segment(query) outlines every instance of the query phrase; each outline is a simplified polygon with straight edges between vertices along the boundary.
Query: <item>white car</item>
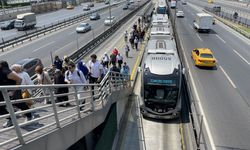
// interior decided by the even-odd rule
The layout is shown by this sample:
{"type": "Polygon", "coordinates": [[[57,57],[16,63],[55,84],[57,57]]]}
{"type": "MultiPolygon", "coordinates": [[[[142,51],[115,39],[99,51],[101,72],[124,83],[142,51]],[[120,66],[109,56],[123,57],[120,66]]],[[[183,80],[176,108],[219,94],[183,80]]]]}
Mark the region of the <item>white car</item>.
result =
{"type": "Polygon", "coordinates": [[[90,10],[90,6],[87,4],[86,3],[83,7],[83,11],[86,11],[90,10]]]}
{"type": "Polygon", "coordinates": [[[184,12],[182,11],[178,11],[176,14],[177,17],[184,17],[184,12]]]}
{"type": "Polygon", "coordinates": [[[116,21],[115,17],[113,16],[110,17],[112,18],[108,17],[106,18],[104,22],[104,25],[109,26],[115,23],[116,21]]]}
{"type": "Polygon", "coordinates": [[[91,27],[89,23],[85,23],[83,22],[81,23],[77,26],[76,31],[78,33],[83,33],[88,31],[91,30],[91,27]]]}

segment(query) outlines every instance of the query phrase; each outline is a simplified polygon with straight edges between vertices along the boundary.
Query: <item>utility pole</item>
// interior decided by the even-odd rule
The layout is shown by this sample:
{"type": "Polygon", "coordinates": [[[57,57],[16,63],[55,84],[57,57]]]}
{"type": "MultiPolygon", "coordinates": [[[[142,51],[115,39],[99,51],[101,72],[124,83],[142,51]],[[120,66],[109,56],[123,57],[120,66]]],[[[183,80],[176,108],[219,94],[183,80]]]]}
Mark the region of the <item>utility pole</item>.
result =
{"type": "Polygon", "coordinates": [[[111,18],[111,11],[110,0],[109,1],[109,17],[110,15],[109,22],[111,23],[111,27],[112,27],[111,18]]]}

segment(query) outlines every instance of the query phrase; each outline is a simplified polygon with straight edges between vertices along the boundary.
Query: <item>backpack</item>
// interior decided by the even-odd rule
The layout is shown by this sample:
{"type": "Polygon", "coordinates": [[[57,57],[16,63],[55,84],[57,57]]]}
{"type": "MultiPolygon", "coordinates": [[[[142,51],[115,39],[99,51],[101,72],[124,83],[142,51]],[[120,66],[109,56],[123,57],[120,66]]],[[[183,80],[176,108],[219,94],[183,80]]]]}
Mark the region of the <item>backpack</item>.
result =
{"type": "Polygon", "coordinates": [[[110,57],[110,61],[112,62],[116,62],[116,56],[113,54],[111,54],[110,57]]]}

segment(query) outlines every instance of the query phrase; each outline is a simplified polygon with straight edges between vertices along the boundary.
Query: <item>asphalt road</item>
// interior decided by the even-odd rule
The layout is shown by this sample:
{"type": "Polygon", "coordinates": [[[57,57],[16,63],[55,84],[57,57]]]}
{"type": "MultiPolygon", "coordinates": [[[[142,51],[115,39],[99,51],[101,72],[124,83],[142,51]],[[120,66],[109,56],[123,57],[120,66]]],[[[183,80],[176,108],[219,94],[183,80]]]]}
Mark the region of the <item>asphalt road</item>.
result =
{"type": "MultiPolygon", "coordinates": [[[[105,30],[106,30],[110,27],[104,26],[104,20],[108,15],[109,17],[109,12],[105,10],[105,13],[101,13],[101,19],[100,19],[96,21],[92,21],[86,20],[92,26],[92,30],[86,33],[78,34],[76,33],[75,29],[78,24],[76,24],[61,30],[45,36],[39,39],[20,46],[4,53],[0,54],[0,60],[6,60],[11,64],[12,64],[23,58],[31,57],[40,58],[46,67],[47,66],[51,65],[51,60],[50,53],[51,51],[53,55],[58,55],[62,58],[64,55],[68,55],[70,54],[77,49],[77,44],[78,42],[78,47],[85,45],[85,44],[93,39],[93,35],[95,37],[101,33],[105,30]]],[[[115,16],[118,19],[122,18],[121,17],[129,12],[129,10],[122,10],[122,6],[121,6],[114,8],[111,10],[111,14],[115,16]]]]}
{"type": "MultiPolygon", "coordinates": [[[[78,6],[71,10],[63,9],[62,9],[53,12],[37,15],[37,22],[36,29],[41,28],[45,26],[49,26],[54,23],[54,24],[73,17],[87,12],[89,11],[84,11],[82,10],[82,6],[78,6]]],[[[0,30],[0,36],[1,40],[0,42],[2,42],[2,38],[5,40],[11,39],[25,34],[25,31],[18,31],[15,29],[11,29],[13,30],[0,30]]],[[[90,11],[103,7],[106,5],[103,3],[95,3],[95,6],[90,8],[92,9],[90,11]]],[[[35,31],[35,29],[33,30],[27,30],[28,33],[34,31],[35,31]]]]}
{"type": "MultiPolygon", "coordinates": [[[[199,8],[189,4],[185,6],[178,5],[179,9],[183,9],[185,14],[185,18],[177,18],[176,22],[177,28],[188,64],[198,95],[197,103],[200,103],[204,112],[204,117],[208,128],[206,128],[208,135],[211,135],[210,142],[214,143],[215,149],[223,150],[226,149],[237,149],[250,150],[250,95],[249,91],[250,87],[250,82],[249,78],[250,70],[250,54],[249,50],[250,46],[250,40],[245,38],[223,24],[217,21],[213,27],[213,31],[209,34],[200,34],[195,31],[192,24],[196,13],[203,11],[199,8]],[[212,50],[218,62],[216,69],[212,70],[199,68],[195,67],[191,57],[191,50],[198,47],[208,47],[212,50]]],[[[212,150],[212,147],[207,148],[212,150]]]]}

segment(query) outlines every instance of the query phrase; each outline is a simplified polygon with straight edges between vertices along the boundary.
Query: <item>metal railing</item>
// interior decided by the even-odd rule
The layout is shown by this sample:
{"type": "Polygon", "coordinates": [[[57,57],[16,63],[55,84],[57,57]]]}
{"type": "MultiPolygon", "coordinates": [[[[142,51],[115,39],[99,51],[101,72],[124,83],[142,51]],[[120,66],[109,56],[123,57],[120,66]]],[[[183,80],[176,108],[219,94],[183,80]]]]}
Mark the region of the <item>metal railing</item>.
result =
{"type": "Polygon", "coordinates": [[[4,9],[6,8],[2,9],[0,9],[0,15],[7,15],[11,13],[19,12],[26,11],[31,11],[31,6],[23,6],[21,7],[8,8],[4,9]]]}
{"type": "Polygon", "coordinates": [[[238,15],[240,16],[234,17],[234,11],[230,12],[221,11],[219,12],[215,12],[211,9],[213,8],[205,7],[205,10],[210,12],[220,17],[228,20],[238,24],[244,26],[248,28],[250,27],[250,20],[249,16],[245,17],[238,15]]]}
{"type": "MultiPolygon", "coordinates": [[[[70,17],[67,19],[62,20],[51,24],[47,26],[44,25],[43,27],[39,28],[35,28],[35,30],[30,32],[29,31],[25,31],[25,34],[17,37],[11,38],[13,39],[6,40],[3,38],[1,39],[0,48],[3,52],[4,50],[4,48],[11,46],[13,47],[18,44],[22,43],[27,40],[32,40],[32,38],[41,36],[42,35],[46,35],[47,33],[51,33],[52,31],[56,31],[58,30],[79,22],[84,20],[88,18],[92,13],[96,12],[103,11],[109,8],[109,6],[104,6],[101,8],[96,10],[90,11],[86,13],[77,15],[72,17],[70,17]]],[[[111,5],[111,7],[115,7],[120,4],[125,2],[123,0],[122,2],[116,3],[111,5]]]]}
{"type": "Polygon", "coordinates": [[[44,85],[22,86],[0,86],[0,90],[3,94],[5,100],[4,102],[0,102],[0,106],[6,106],[9,114],[4,115],[0,116],[0,120],[2,120],[9,117],[12,120],[13,126],[6,128],[0,128],[0,147],[8,146],[4,148],[9,148],[14,147],[20,144],[22,145],[26,143],[30,140],[43,135],[56,129],[61,128],[65,126],[75,120],[80,119],[89,115],[93,113],[97,110],[101,109],[105,106],[107,102],[107,97],[114,91],[118,91],[130,87],[129,75],[122,74],[113,72],[108,72],[101,82],[100,84],[77,84],[44,85]],[[44,96],[37,97],[33,97],[22,99],[10,99],[9,95],[10,91],[21,90],[26,90],[28,89],[32,90],[37,89],[41,89],[48,92],[42,95],[44,96]],[[45,100],[43,99],[48,99],[52,104],[45,104],[26,110],[16,111],[15,107],[22,103],[45,100]],[[37,117],[32,120],[24,122],[21,116],[28,113],[39,113],[39,117],[37,117]],[[68,93],[55,94],[55,90],[58,88],[66,88],[70,89],[68,93]],[[57,102],[57,98],[64,96],[68,97],[68,101],[57,102]],[[72,105],[69,107],[58,107],[60,106],[69,103],[72,105]],[[5,138],[3,141],[3,136],[5,138]]]}

